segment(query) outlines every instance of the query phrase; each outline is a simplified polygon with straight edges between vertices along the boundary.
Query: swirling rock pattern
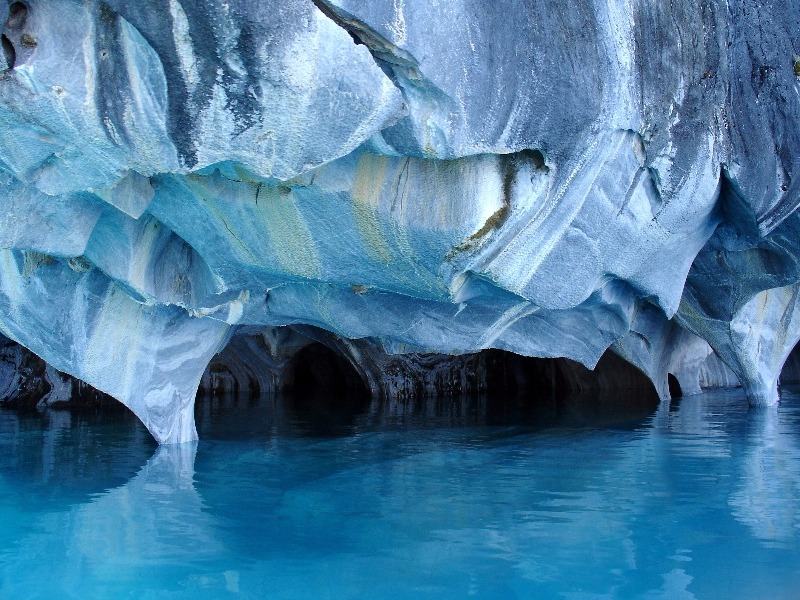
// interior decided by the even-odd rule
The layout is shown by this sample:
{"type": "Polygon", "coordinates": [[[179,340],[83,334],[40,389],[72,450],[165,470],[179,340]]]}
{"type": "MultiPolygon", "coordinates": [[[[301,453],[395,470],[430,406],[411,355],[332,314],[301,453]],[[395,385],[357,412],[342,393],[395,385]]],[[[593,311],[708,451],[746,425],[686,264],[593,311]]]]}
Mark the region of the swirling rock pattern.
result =
{"type": "Polygon", "coordinates": [[[4,69],[0,78],[0,183],[6,208],[0,216],[0,331],[62,370],[128,404],[162,444],[194,440],[193,395],[209,362],[234,338],[226,359],[241,357],[238,378],[258,382],[256,363],[275,364],[281,336],[265,346],[241,341],[241,337],[293,326],[325,331],[368,378],[390,359],[412,371],[432,353],[460,356],[492,347],[528,356],[568,358],[592,369],[609,348],[646,373],[663,399],[671,372],[690,393],[715,380],[739,380],[754,405],[775,403],[779,370],[798,339],[800,159],[800,6],[793,0],[708,0],[701,3],[585,0],[569,7],[551,0],[377,0],[368,3],[351,0],[29,0],[0,7],[4,69]]]}

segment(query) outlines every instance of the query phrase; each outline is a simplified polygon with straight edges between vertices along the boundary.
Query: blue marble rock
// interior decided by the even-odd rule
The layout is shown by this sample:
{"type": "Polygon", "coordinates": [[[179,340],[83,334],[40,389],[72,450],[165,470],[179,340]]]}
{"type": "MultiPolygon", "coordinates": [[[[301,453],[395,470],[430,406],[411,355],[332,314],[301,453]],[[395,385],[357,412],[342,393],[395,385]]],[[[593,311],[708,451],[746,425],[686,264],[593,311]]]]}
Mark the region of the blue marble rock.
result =
{"type": "MultiPolygon", "coordinates": [[[[232,381],[214,379],[223,388],[247,381],[269,387],[268,376],[309,343],[323,343],[352,363],[372,393],[399,394],[414,380],[433,392],[460,369],[476,368],[471,355],[493,348],[531,357],[569,359],[592,369],[609,351],[638,368],[666,400],[672,374],[687,394],[714,385],[742,385],[753,405],[776,403],[780,370],[800,336],[800,216],[800,6],[796,1],[708,0],[702,3],[584,0],[568,8],[552,0],[247,0],[31,0],[0,5],[3,57],[0,79],[0,184],[6,208],[0,216],[0,332],[44,359],[51,368],[78,378],[130,406],[161,444],[196,440],[193,406],[200,379],[212,386],[209,362],[222,360],[232,381]]],[[[14,387],[9,366],[0,383],[14,387]]]]}

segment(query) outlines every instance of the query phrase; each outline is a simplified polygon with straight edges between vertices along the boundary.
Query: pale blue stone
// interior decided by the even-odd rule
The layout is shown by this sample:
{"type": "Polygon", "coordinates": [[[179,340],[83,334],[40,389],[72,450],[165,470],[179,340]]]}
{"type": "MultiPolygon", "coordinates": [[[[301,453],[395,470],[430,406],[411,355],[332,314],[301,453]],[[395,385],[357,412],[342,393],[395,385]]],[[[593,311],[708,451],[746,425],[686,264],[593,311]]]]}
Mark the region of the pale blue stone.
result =
{"type": "Polygon", "coordinates": [[[775,403],[781,367],[800,336],[797,302],[800,219],[800,96],[792,60],[800,44],[800,4],[779,0],[754,12],[742,0],[656,7],[646,3],[588,1],[569,8],[549,0],[460,1],[330,0],[169,2],[29,0],[5,23],[5,67],[0,78],[0,181],[5,209],[0,217],[0,331],[58,367],[129,405],[161,443],[194,440],[193,397],[208,362],[236,334],[258,335],[272,328],[312,326],[333,333],[331,344],[358,364],[378,352],[464,354],[495,347],[530,356],[572,358],[591,368],[609,348],[642,370],[665,399],[671,373],[689,394],[703,385],[741,383],[754,405],[775,403]]]}

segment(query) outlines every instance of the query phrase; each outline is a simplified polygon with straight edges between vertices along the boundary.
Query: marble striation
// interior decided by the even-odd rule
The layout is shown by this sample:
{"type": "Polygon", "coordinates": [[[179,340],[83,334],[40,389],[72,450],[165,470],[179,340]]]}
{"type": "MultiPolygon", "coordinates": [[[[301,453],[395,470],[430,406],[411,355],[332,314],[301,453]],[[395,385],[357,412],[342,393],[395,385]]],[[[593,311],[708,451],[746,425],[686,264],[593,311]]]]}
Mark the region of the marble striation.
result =
{"type": "Polygon", "coordinates": [[[701,3],[585,0],[569,7],[552,0],[281,0],[31,0],[0,5],[4,67],[0,76],[0,183],[6,208],[0,215],[0,332],[43,358],[54,369],[74,376],[130,406],[161,444],[196,440],[193,407],[197,386],[215,355],[240,356],[240,379],[261,371],[316,336],[356,365],[372,393],[398,388],[383,373],[421,380],[431,355],[465,355],[493,348],[533,357],[570,359],[592,369],[609,350],[641,370],[666,399],[670,373],[688,394],[704,386],[741,384],[755,406],[776,403],[780,370],[800,336],[800,215],[800,5],[794,0],[707,0],[701,3]]]}

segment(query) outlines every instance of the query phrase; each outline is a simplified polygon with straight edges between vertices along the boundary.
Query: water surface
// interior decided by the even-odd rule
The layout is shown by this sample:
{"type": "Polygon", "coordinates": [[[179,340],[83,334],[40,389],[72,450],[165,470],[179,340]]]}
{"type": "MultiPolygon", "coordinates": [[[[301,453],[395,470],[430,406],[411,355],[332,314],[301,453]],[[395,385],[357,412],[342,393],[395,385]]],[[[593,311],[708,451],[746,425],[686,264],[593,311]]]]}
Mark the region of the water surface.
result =
{"type": "Polygon", "coordinates": [[[304,407],[276,400],[225,399],[201,404],[197,413],[201,443],[160,449],[129,413],[57,412],[25,414],[0,410],[0,598],[712,598],[793,598],[800,586],[800,395],[789,390],[778,408],[753,412],[739,392],[706,394],[661,407],[629,401],[550,401],[528,411],[494,411],[484,406],[433,402],[409,411],[400,406],[312,417],[304,407]]]}

